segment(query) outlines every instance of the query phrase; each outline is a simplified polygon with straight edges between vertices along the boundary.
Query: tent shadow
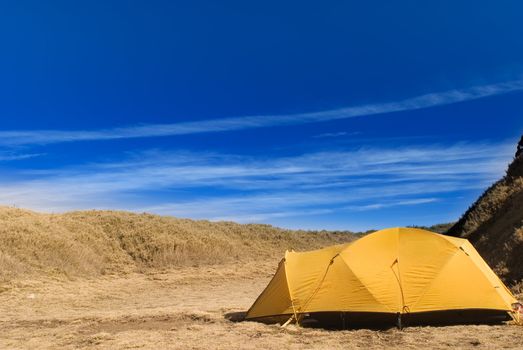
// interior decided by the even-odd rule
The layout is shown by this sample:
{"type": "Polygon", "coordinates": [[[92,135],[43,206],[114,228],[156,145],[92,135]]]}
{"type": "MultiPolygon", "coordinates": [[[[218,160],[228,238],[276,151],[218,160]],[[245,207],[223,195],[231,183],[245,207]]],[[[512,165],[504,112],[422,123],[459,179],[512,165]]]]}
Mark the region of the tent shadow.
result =
{"type": "MultiPolygon", "coordinates": [[[[364,329],[380,331],[388,330],[394,328],[398,328],[397,314],[368,313],[324,312],[314,313],[306,314],[300,323],[300,327],[329,330],[353,330],[364,329]]],[[[425,326],[436,327],[444,327],[458,325],[498,325],[505,324],[510,318],[506,312],[502,312],[495,310],[447,310],[449,311],[431,312],[416,314],[403,315],[401,327],[421,327],[425,326]]],[[[289,315],[283,316],[261,318],[248,321],[258,322],[266,324],[282,324],[289,319],[289,315]]],[[[246,321],[246,311],[232,312],[224,314],[224,318],[232,322],[241,322],[246,321]]]]}
{"type": "Polygon", "coordinates": [[[240,322],[245,321],[245,319],[247,312],[245,311],[241,311],[239,312],[233,312],[225,313],[224,316],[225,319],[232,322],[240,322]]]}

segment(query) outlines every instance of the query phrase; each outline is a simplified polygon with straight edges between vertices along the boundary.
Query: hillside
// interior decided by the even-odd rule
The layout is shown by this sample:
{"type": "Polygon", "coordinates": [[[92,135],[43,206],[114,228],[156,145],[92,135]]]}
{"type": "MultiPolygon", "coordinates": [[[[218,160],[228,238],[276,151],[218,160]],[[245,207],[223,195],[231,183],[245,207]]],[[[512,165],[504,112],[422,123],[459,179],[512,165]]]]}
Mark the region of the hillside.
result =
{"type": "Polygon", "coordinates": [[[452,222],[449,222],[451,223],[445,223],[437,224],[429,226],[424,226],[412,225],[407,227],[409,227],[427,230],[432,232],[441,233],[441,234],[445,233],[456,223],[452,222]]]}
{"type": "Polygon", "coordinates": [[[487,261],[507,282],[512,283],[523,279],[523,136],[518,145],[514,160],[509,166],[505,176],[485,191],[479,198],[465,213],[461,218],[447,233],[451,235],[467,238],[487,261]]]}
{"type": "Polygon", "coordinates": [[[152,215],[110,211],[90,211],[61,214],[42,214],[14,208],[0,207],[0,281],[9,280],[16,276],[30,275],[35,273],[51,275],[87,276],[138,271],[149,268],[161,269],[180,266],[198,266],[232,262],[248,263],[258,260],[279,259],[286,249],[305,250],[354,240],[355,235],[345,232],[316,232],[284,230],[267,225],[252,224],[244,225],[228,222],[197,221],[152,215]]]}

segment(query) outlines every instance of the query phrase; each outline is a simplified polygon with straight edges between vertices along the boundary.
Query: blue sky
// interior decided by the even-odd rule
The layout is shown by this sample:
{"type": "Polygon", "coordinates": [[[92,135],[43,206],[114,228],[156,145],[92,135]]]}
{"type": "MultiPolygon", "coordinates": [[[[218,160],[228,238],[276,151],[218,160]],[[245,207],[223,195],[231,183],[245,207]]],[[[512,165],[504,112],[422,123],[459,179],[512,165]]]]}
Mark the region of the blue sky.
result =
{"type": "Polygon", "coordinates": [[[261,222],[290,228],[359,230],[416,224],[425,225],[455,220],[488,185],[502,176],[523,130],[523,4],[519,1],[488,2],[482,1],[385,2],[231,1],[24,1],[0,2],[0,119],[0,203],[50,212],[84,209],[119,209],[201,219],[261,222]]]}

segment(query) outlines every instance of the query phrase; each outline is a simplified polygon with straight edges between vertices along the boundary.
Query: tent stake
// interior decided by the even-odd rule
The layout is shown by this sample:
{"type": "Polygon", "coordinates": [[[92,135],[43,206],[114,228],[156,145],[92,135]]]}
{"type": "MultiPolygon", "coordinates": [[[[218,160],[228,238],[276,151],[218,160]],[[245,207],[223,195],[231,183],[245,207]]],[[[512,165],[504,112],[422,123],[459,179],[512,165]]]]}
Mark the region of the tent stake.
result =
{"type": "Polygon", "coordinates": [[[399,330],[402,330],[402,322],[401,313],[397,313],[397,326],[399,330]]]}
{"type": "Polygon", "coordinates": [[[280,327],[283,328],[284,328],[290,324],[295,317],[295,315],[293,315],[280,327]]]}

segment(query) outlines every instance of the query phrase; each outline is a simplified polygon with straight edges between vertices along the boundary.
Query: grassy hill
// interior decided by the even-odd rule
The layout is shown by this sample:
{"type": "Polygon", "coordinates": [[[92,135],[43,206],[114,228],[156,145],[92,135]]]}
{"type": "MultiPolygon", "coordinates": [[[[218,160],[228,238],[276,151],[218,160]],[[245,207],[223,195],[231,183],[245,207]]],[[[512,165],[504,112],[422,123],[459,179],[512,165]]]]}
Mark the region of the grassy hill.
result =
{"type": "MultiPolygon", "coordinates": [[[[286,249],[307,250],[354,240],[359,235],[349,232],[305,231],[285,230],[268,225],[254,224],[243,225],[231,222],[212,222],[116,211],[84,211],[61,214],[44,214],[8,207],[0,207],[0,281],[36,274],[76,276],[92,276],[116,273],[125,273],[152,268],[160,269],[183,266],[208,265],[237,262],[242,264],[280,258],[286,249]]],[[[469,239],[492,267],[508,282],[523,280],[523,137],[518,146],[518,153],[503,178],[487,189],[455,224],[441,224],[425,228],[437,232],[444,232],[469,239]]]]}
{"type": "Polygon", "coordinates": [[[14,208],[0,207],[0,281],[36,274],[79,276],[93,276],[111,273],[123,273],[152,268],[167,268],[181,266],[208,265],[231,262],[250,263],[255,261],[280,258],[286,249],[306,250],[353,240],[356,236],[348,232],[304,231],[294,231],[281,229],[268,225],[251,224],[243,225],[230,222],[220,222],[198,221],[153,215],[111,211],[90,211],[61,214],[42,214],[14,208]]]}
{"type": "Polygon", "coordinates": [[[445,223],[437,224],[430,226],[419,226],[415,225],[409,226],[409,227],[427,230],[433,232],[444,234],[445,233],[454,225],[455,225],[455,221],[450,223],[445,223]]]}
{"type": "Polygon", "coordinates": [[[470,207],[456,224],[448,230],[448,234],[467,238],[494,269],[509,283],[522,280],[523,276],[523,137],[521,138],[515,158],[508,168],[505,176],[485,191],[474,204],[470,207]]]}

